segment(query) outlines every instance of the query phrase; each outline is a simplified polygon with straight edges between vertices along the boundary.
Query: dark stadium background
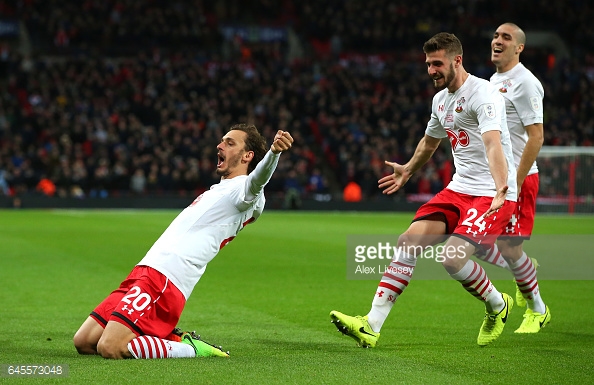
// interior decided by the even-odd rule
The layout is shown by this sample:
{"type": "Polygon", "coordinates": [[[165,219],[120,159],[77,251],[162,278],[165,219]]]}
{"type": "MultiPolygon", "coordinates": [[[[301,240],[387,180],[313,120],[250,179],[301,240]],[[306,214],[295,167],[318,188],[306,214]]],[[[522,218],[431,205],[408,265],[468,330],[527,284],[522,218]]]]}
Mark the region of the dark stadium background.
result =
{"type": "MultiPolygon", "coordinates": [[[[537,75],[545,87],[545,146],[592,146],[594,134],[594,52],[593,7],[588,1],[423,1],[238,1],[0,1],[0,207],[181,207],[216,181],[214,148],[225,129],[234,122],[254,122],[269,139],[278,128],[291,131],[297,141],[294,150],[284,156],[266,191],[272,208],[344,208],[342,190],[352,180],[362,188],[362,208],[412,209],[426,196],[440,190],[453,172],[446,144],[397,196],[383,197],[375,182],[388,171],[383,165],[383,160],[406,161],[424,131],[434,90],[426,75],[421,44],[439,30],[454,32],[465,46],[464,63],[469,72],[488,79],[493,70],[489,46],[493,31],[502,22],[513,21],[524,29],[529,39],[521,61],[537,75]]],[[[567,163],[554,161],[542,165],[542,172],[551,176],[550,186],[540,190],[552,196],[567,194],[567,163]]],[[[578,168],[577,181],[591,181],[594,166],[589,158],[578,168]]],[[[578,183],[576,195],[592,195],[592,183],[578,183]]]]}

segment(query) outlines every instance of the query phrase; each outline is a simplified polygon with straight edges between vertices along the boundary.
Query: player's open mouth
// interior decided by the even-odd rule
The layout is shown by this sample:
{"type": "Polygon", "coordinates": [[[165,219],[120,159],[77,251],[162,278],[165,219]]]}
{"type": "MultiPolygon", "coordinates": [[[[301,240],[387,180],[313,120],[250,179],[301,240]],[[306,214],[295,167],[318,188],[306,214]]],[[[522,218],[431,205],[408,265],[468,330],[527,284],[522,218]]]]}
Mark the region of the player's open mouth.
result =
{"type": "Polygon", "coordinates": [[[217,154],[218,157],[217,168],[221,166],[223,163],[225,159],[221,154],[217,154]]]}
{"type": "Polygon", "coordinates": [[[502,48],[498,47],[494,47],[493,49],[493,53],[501,53],[503,52],[502,48]]]}

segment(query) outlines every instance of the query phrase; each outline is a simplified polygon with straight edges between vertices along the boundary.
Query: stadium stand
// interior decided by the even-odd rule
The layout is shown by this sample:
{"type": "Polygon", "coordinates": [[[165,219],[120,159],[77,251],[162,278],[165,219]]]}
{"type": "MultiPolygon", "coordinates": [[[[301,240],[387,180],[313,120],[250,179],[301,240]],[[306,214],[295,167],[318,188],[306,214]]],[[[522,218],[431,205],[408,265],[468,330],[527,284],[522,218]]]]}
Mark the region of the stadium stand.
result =
{"type": "MultiPolygon", "coordinates": [[[[377,188],[377,179],[387,172],[383,160],[406,161],[423,133],[433,91],[423,66],[422,43],[438,30],[456,32],[465,46],[465,66],[475,75],[488,78],[493,70],[489,60],[489,40],[494,27],[504,21],[515,21],[528,32],[553,32],[567,48],[564,52],[551,46],[529,47],[522,60],[541,80],[545,88],[545,146],[592,146],[594,139],[594,32],[589,26],[594,10],[590,2],[577,0],[553,3],[542,1],[457,1],[445,7],[436,1],[415,2],[316,0],[294,1],[152,1],[112,0],[108,1],[28,0],[0,2],[0,21],[5,24],[0,37],[0,179],[0,195],[40,194],[36,189],[42,179],[55,183],[57,197],[100,197],[127,195],[197,194],[218,180],[213,173],[214,147],[226,127],[237,121],[254,122],[269,138],[276,129],[289,129],[296,138],[296,149],[282,161],[267,191],[282,196],[285,207],[298,207],[301,199],[341,199],[343,188],[354,179],[361,187],[364,200],[386,199],[377,188]]],[[[393,200],[409,193],[430,194],[441,189],[453,173],[448,146],[444,146],[393,200]]],[[[555,164],[546,164],[556,175],[555,164]]]]}

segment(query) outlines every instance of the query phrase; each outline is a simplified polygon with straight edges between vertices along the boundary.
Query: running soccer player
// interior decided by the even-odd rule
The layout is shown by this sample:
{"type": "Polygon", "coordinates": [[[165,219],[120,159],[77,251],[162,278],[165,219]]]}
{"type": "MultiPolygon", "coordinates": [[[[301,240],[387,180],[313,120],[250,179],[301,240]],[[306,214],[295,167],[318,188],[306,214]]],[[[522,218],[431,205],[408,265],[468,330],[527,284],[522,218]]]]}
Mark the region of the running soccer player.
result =
{"type": "Polygon", "coordinates": [[[504,23],[497,28],[491,42],[491,61],[495,64],[496,72],[489,81],[498,88],[506,103],[507,122],[510,133],[515,165],[517,169],[517,179],[519,194],[516,208],[508,225],[496,245],[485,253],[477,254],[478,258],[507,269],[513,273],[517,285],[516,302],[522,307],[527,306],[522,323],[515,333],[537,333],[551,321],[551,311],[541,298],[536,271],[536,260],[527,256],[523,249],[523,241],[530,238],[534,224],[537,197],[539,186],[539,177],[536,159],[543,143],[543,106],[544,90],[539,80],[520,61],[520,54],[524,50],[526,39],[524,31],[514,23],[504,23]]]}
{"type": "Polygon", "coordinates": [[[450,184],[427,203],[420,207],[407,231],[398,238],[398,259],[392,260],[380,282],[367,315],[352,317],[337,311],[331,311],[330,316],[339,331],[351,337],[362,347],[375,347],[383,324],[396,301],[410,282],[416,263],[418,246],[424,248],[446,240],[443,250],[447,254],[438,256],[447,272],[469,293],[485,304],[486,313],[476,341],[481,347],[490,344],[501,335],[514,302],[510,296],[497,290],[479,264],[469,259],[476,249],[490,247],[507,224],[514,209],[517,195],[516,176],[509,133],[506,122],[505,103],[498,90],[487,81],[469,74],[463,67],[463,48],[458,38],[453,34],[441,32],[435,35],[423,45],[428,73],[439,92],[433,98],[431,116],[424,135],[410,160],[404,165],[386,161],[394,169],[394,173],[380,179],[378,183],[386,195],[396,192],[428,161],[438,147],[442,139],[449,138],[454,159],[456,172],[450,184]]]}
{"type": "Polygon", "coordinates": [[[262,213],[265,203],[263,189],[270,179],[279,161],[280,153],[291,148],[293,140],[289,132],[278,131],[268,152],[264,139],[253,125],[239,124],[231,127],[217,146],[218,153],[217,174],[221,176],[221,181],[199,196],[179,214],[117,289],[101,302],[84,322],[73,338],[74,345],[80,354],[98,354],[105,358],[119,359],[127,358],[229,357],[221,348],[206,343],[193,333],[179,331],[176,326],[186,302],[197,283],[204,273],[208,263],[217,255],[220,249],[233,239],[248,224],[256,220],[262,213]]]}

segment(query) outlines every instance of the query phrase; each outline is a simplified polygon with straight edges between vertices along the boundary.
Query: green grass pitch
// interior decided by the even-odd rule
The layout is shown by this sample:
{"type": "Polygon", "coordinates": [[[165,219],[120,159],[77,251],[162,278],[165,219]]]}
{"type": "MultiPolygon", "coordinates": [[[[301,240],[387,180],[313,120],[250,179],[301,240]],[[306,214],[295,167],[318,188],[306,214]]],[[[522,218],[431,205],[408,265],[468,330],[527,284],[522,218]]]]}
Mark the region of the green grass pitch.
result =
{"type": "MultiPolygon", "coordinates": [[[[119,284],[175,216],[177,211],[0,210],[0,364],[27,365],[46,364],[69,365],[68,377],[49,379],[0,377],[0,383],[27,383],[152,384],[186,383],[221,384],[343,384],[366,383],[415,384],[455,384],[594,383],[594,328],[591,296],[594,280],[541,280],[541,291],[552,312],[552,322],[537,335],[517,335],[512,332],[521,323],[523,310],[514,307],[503,335],[489,347],[479,348],[475,341],[483,316],[483,307],[445,274],[442,280],[413,280],[387,319],[377,349],[360,349],[331,325],[328,314],[333,308],[349,314],[366,314],[379,280],[346,280],[346,238],[352,234],[399,234],[408,226],[412,214],[266,212],[255,224],[249,226],[215,258],[193,292],[180,321],[181,328],[196,330],[207,339],[231,351],[231,359],[105,360],[97,356],[78,356],[72,344],[72,336],[94,307],[119,284]]],[[[594,217],[537,216],[535,234],[594,234],[594,217]]],[[[512,278],[494,282],[499,290],[514,294],[512,278]]],[[[574,255],[557,255],[571,266],[574,255]]]]}

